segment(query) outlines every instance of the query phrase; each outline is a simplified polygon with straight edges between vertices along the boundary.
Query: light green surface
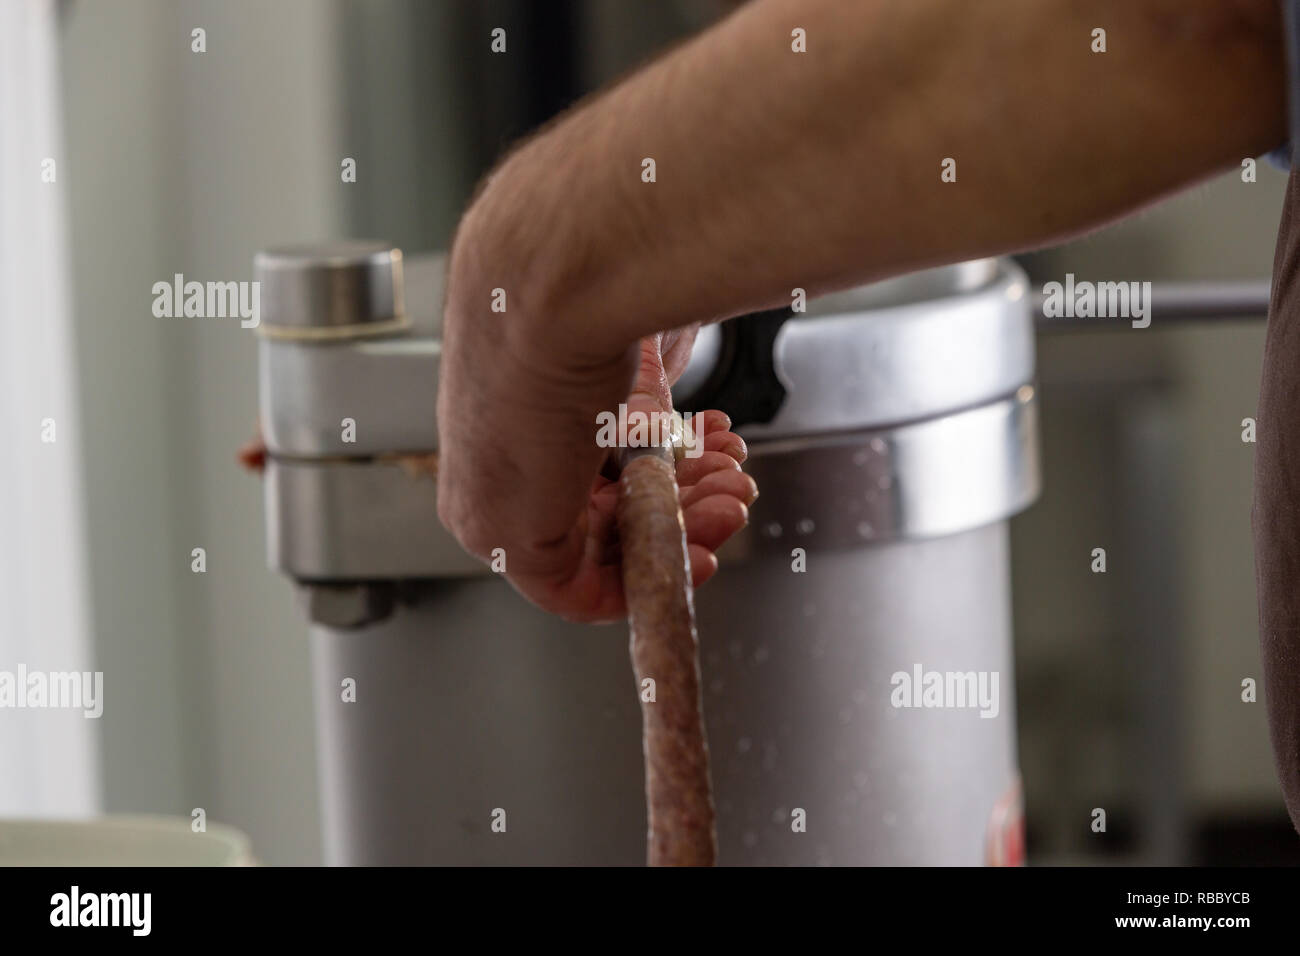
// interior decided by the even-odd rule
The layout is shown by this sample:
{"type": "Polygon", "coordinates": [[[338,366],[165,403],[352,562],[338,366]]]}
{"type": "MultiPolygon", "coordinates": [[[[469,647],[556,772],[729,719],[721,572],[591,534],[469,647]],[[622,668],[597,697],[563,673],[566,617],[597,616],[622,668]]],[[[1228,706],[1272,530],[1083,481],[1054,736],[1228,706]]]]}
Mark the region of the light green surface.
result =
{"type": "Polygon", "coordinates": [[[254,864],[246,836],[233,828],[213,826],[200,833],[192,832],[190,820],[164,817],[112,817],[86,822],[28,820],[0,821],[0,866],[241,866],[254,864]]]}

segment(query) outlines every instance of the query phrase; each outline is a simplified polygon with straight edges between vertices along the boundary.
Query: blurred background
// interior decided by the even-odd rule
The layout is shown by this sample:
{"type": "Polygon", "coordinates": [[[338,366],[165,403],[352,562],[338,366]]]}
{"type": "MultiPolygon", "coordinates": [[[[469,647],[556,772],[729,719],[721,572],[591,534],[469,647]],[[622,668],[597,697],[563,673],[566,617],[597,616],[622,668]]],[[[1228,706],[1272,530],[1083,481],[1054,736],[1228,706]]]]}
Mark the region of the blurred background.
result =
{"type": "MultiPolygon", "coordinates": [[[[257,404],[256,339],[232,322],[159,321],[150,314],[152,283],[178,272],[197,278],[250,279],[253,253],[270,245],[340,236],[379,236],[412,251],[442,248],[477,179],[512,140],[668,43],[709,23],[729,5],[705,0],[278,1],[74,0],[5,11],[37,36],[45,9],[55,26],[46,93],[62,124],[44,125],[10,85],[0,141],[14,164],[60,156],[57,195],[66,215],[65,258],[65,336],[45,342],[49,373],[65,383],[68,428],[60,434],[82,477],[80,485],[27,490],[79,508],[61,540],[84,560],[50,572],[59,585],[0,634],[0,658],[54,620],[70,635],[65,659],[86,658],[120,687],[105,718],[48,744],[67,760],[0,736],[46,774],[0,783],[0,816],[105,810],[188,816],[195,806],[250,833],[259,859],[273,864],[321,861],[307,629],[287,581],[266,569],[260,482],[237,467],[233,452],[253,434],[257,404]],[[491,60],[486,37],[498,25],[509,33],[512,56],[491,60]],[[357,159],[357,183],[340,183],[340,158],[357,159]],[[207,53],[191,53],[192,28],[206,30],[207,53]],[[191,572],[193,548],[206,549],[207,573],[191,572]]],[[[1242,419],[1254,416],[1265,322],[1258,319],[1153,327],[1138,336],[1084,329],[1039,336],[1045,491],[1039,503],[1011,523],[1019,737],[1031,862],[1300,863],[1300,843],[1285,816],[1270,754],[1263,704],[1242,702],[1242,679],[1261,680],[1250,529],[1252,446],[1242,440],[1242,419]],[[1094,806],[1108,806],[1113,839],[1097,842],[1080,823],[1094,806]],[[1090,573],[1091,551],[1107,549],[1108,573],[1090,573]]],[[[1261,163],[1257,184],[1234,172],[1103,233],[1022,259],[1036,285],[1072,272],[1082,279],[1268,278],[1286,177],[1261,163]]],[[[6,271],[34,253],[11,243],[6,271]]],[[[6,298],[6,327],[26,305],[6,298]]]]}

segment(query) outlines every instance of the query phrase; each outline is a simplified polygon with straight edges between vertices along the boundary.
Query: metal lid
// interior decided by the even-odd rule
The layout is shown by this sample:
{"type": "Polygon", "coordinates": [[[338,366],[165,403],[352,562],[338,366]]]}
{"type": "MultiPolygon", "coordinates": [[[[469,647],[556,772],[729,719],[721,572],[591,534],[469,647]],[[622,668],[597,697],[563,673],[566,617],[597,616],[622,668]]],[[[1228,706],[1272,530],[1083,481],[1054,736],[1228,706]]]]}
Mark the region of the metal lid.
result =
{"type": "Polygon", "coordinates": [[[775,414],[768,421],[746,425],[740,432],[747,438],[769,439],[894,426],[970,408],[1014,393],[1018,387],[1033,380],[1035,364],[1034,330],[1025,275],[1013,262],[985,260],[921,273],[812,300],[807,313],[794,316],[780,327],[774,345],[774,371],[786,394],[775,414]]]}
{"type": "Polygon", "coordinates": [[[1029,506],[1041,491],[1036,390],[1026,384],[1009,397],[954,414],[892,428],[753,443],[746,467],[762,491],[750,512],[750,523],[725,550],[726,560],[773,554],[789,557],[792,547],[833,549],[949,535],[1003,520],[1029,506]]]}
{"type": "Polygon", "coordinates": [[[312,341],[348,339],[402,331],[409,327],[404,300],[401,251],[387,242],[349,240],[330,243],[282,247],[257,253],[254,261],[255,277],[261,285],[262,333],[272,338],[312,341]]]}

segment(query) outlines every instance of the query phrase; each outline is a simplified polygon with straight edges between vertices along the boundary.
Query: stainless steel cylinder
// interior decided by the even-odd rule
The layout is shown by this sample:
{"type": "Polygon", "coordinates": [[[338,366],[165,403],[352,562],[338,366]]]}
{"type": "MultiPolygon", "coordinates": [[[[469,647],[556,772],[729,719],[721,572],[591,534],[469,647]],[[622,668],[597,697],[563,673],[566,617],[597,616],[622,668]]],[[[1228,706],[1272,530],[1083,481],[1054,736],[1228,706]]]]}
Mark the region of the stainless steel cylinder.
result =
{"type": "MultiPolygon", "coordinates": [[[[723,550],[723,569],[697,597],[708,734],[718,812],[721,864],[975,864],[1012,861],[1020,854],[1006,521],[1039,493],[1033,334],[1023,276],[1012,265],[981,262],[911,276],[818,301],[779,328],[771,362],[785,395],[776,414],[745,429],[760,490],[748,528],[723,550]]],[[[268,552],[271,565],[301,583],[311,628],[327,858],[332,863],[638,864],[644,860],[645,822],[640,716],[624,628],[569,625],[528,606],[501,579],[462,555],[436,521],[435,486],[421,456],[438,448],[431,416],[409,415],[411,395],[429,396],[438,371],[437,264],[415,259],[411,272],[411,333],[382,341],[264,340],[262,415],[268,426],[268,552]],[[341,443],[332,429],[342,414],[358,421],[358,442],[341,443]]],[[[707,336],[698,361],[719,361],[727,350],[707,336]]],[[[317,303],[323,325],[340,324],[339,312],[317,303]]],[[[708,369],[694,368],[686,381],[708,381],[708,369]]]]}
{"type": "Polygon", "coordinates": [[[385,620],[352,631],[315,624],[311,633],[326,858],[331,864],[637,864],[644,860],[645,820],[638,701],[629,662],[625,627],[578,627],[543,614],[523,601],[500,579],[483,577],[423,584],[385,620]],[[349,700],[345,681],[355,680],[355,700],[349,700]]]}
{"type": "Polygon", "coordinates": [[[706,691],[705,709],[718,807],[719,861],[730,865],[980,865],[987,861],[999,802],[1017,786],[1006,527],[1000,522],[961,533],[929,539],[814,553],[805,574],[792,574],[789,559],[773,555],[728,567],[699,595],[698,608],[706,691]],[[979,707],[894,707],[894,674],[913,676],[918,666],[922,671],[999,674],[996,716],[981,717],[979,707]],[[798,810],[805,811],[806,831],[795,829],[798,810]]]}
{"type": "MultiPolygon", "coordinates": [[[[698,597],[706,720],[718,814],[719,860],[723,865],[983,864],[995,809],[1016,781],[1006,524],[999,522],[956,535],[817,554],[806,576],[792,575],[789,561],[772,555],[726,567],[698,597]],[[1000,674],[998,714],[981,718],[977,709],[894,708],[891,675],[922,668],[1000,674]]],[[[425,585],[386,620],[354,630],[315,625],[311,634],[327,862],[334,864],[640,864],[644,859],[645,821],[640,717],[624,627],[580,627],[541,614],[493,578],[425,585]]]]}

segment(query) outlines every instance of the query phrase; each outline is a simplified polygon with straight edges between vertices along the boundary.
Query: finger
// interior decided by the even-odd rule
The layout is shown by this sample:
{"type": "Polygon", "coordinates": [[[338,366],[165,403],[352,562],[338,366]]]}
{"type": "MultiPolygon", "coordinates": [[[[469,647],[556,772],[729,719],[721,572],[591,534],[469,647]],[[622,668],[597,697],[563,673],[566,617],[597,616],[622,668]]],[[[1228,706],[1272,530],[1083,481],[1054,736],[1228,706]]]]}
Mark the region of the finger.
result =
{"type": "Polygon", "coordinates": [[[615,509],[620,491],[620,485],[617,480],[593,489],[591,499],[591,507],[604,513],[613,514],[615,509]]]}
{"type": "Polygon", "coordinates": [[[619,543],[616,520],[616,500],[610,500],[608,504],[594,497],[587,513],[587,537],[584,548],[584,559],[598,566],[617,562],[619,543]]]}
{"type": "Polygon", "coordinates": [[[699,325],[692,325],[663,333],[660,344],[662,362],[669,382],[676,382],[689,363],[695,339],[699,329],[699,325]]]}
{"type": "Polygon", "coordinates": [[[579,575],[585,579],[583,586],[576,596],[572,592],[559,594],[546,593],[542,600],[532,597],[533,602],[570,622],[597,624],[611,623],[626,619],[627,610],[622,587],[622,569],[616,564],[603,564],[598,566],[586,565],[579,575]]]}
{"type": "Polygon", "coordinates": [[[740,471],[740,464],[733,456],[720,451],[705,451],[698,457],[687,457],[677,462],[676,471],[679,487],[694,485],[707,475],[720,470],[740,471]]]}
{"type": "Polygon", "coordinates": [[[692,544],[688,546],[692,577],[693,587],[698,588],[713,576],[718,568],[718,560],[712,551],[700,545],[692,544]]]}
{"type": "Polygon", "coordinates": [[[650,413],[673,410],[670,387],[664,368],[660,351],[661,333],[643,338],[640,343],[639,360],[632,390],[627,403],[629,412],[650,413]]]}
{"type": "Polygon", "coordinates": [[[682,510],[688,542],[701,545],[714,551],[748,522],[748,509],[744,503],[735,497],[727,494],[717,494],[705,498],[682,510]]]}
{"type": "Polygon", "coordinates": [[[704,498],[719,494],[729,495],[741,501],[748,507],[758,496],[757,485],[751,477],[739,471],[729,470],[720,470],[707,475],[694,485],[680,488],[679,495],[681,505],[684,510],[704,498]]]}
{"type": "Polygon", "coordinates": [[[707,435],[716,431],[729,431],[731,427],[731,419],[726,413],[716,409],[710,409],[693,413],[691,418],[692,426],[698,434],[707,435]]]}
{"type": "Polygon", "coordinates": [[[729,431],[716,431],[705,435],[704,445],[705,451],[715,451],[724,453],[732,457],[739,463],[743,463],[747,458],[747,446],[742,437],[729,431]]]}

